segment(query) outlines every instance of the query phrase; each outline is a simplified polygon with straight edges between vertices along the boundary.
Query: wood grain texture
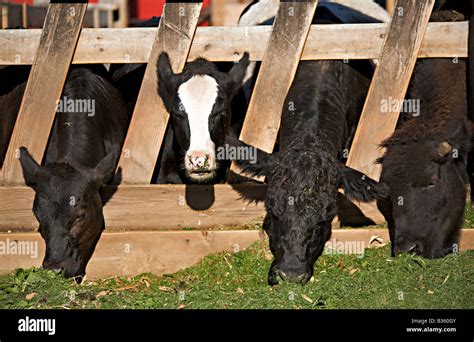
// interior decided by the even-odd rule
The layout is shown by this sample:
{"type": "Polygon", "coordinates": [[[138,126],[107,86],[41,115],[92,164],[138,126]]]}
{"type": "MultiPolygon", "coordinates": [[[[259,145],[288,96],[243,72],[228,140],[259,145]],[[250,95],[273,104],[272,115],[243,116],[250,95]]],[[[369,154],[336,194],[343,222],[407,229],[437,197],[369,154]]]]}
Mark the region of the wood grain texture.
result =
{"type": "MultiPolygon", "coordinates": [[[[346,24],[342,25],[312,25],[300,60],[323,59],[376,59],[380,57],[380,53],[387,29],[388,24],[346,24]]],[[[156,35],[157,28],[128,28],[124,29],[83,29],[72,64],[107,63],[144,63],[148,62],[152,45],[156,35]]],[[[262,60],[272,30],[271,26],[256,26],[252,27],[198,27],[189,53],[188,61],[201,57],[214,61],[236,61],[236,54],[248,51],[252,60],[262,60]]],[[[418,57],[422,58],[443,57],[451,58],[456,55],[461,58],[468,56],[468,22],[449,22],[445,23],[429,23],[418,57]]],[[[9,65],[31,65],[39,42],[41,30],[32,29],[30,30],[0,30],[0,40],[2,47],[0,51],[0,64],[9,65]]]]}
{"type": "Polygon", "coordinates": [[[211,4],[211,22],[213,26],[223,26],[224,24],[225,8],[226,3],[225,5],[226,0],[213,0],[211,4]]]}
{"type": "Polygon", "coordinates": [[[22,172],[17,153],[19,147],[26,146],[31,154],[37,161],[42,159],[56,111],[56,102],[60,97],[63,87],[79,36],[84,15],[88,4],[50,4],[40,40],[40,44],[36,53],[21,105],[8,150],[6,154],[1,176],[2,184],[20,184],[24,183],[22,172]]]}
{"type": "MultiPolygon", "coordinates": [[[[114,187],[105,188],[103,192],[104,198],[111,197],[104,209],[107,230],[153,230],[157,229],[208,228],[214,226],[223,226],[247,224],[260,219],[266,214],[262,201],[265,195],[266,185],[250,184],[241,185],[216,185],[212,186],[198,185],[193,186],[177,185],[133,185],[119,186],[118,192],[114,187]],[[258,205],[242,198],[259,200],[258,205]]],[[[32,205],[35,191],[27,187],[0,187],[0,231],[32,231],[37,229],[38,224],[32,213],[32,205]]],[[[384,218],[378,210],[375,202],[368,203],[354,202],[366,217],[370,218],[377,224],[385,222],[384,218]]],[[[333,228],[339,228],[339,222],[336,216],[333,222],[333,228]]]]}
{"type": "MultiPolygon", "coordinates": [[[[264,199],[266,185],[245,184],[232,186],[223,184],[214,186],[196,185],[189,186],[183,185],[138,185],[114,187],[106,187],[103,192],[104,198],[112,197],[104,207],[106,230],[141,230],[199,228],[204,228],[221,225],[226,226],[247,224],[263,217],[265,212],[262,201],[258,203],[245,201],[241,198],[264,199]]],[[[34,192],[30,187],[0,187],[0,231],[33,231],[37,229],[38,224],[32,212],[34,192]]]]}
{"type": "Polygon", "coordinates": [[[273,152],[274,146],[279,129],[282,110],[287,93],[293,80],[317,5],[317,1],[310,1],[306,2],[281,2],[279,10],[274,22],[273,28],[257,78],[239,140],[269,153],[273,152]]]}
{"type": "MultiPolygon", "coordinates": [[[[150,272],[158,275],[173,273],[196,264],[205,256],[212,253],[241,251],[253,243],[263,238],[263,232],[256,230],[246,230],[244,231],[152,232],[104,232],[87,267],[87,278],[91,280],[119,276],[133,276],[138,274],[150,272]]],[[[45,252],[45,248],[43,240],[38,233],[0,233],[0,242],[13,241],[29,242],[37,243],[38,248],[36,258],[32,258],[32,255],[14,255],[4,254],[0,255],[0,274],[11,272],[16,268],[40,267],[45,252]]],[[[388,231],[384,229],[334,229],[329,243],[333,244],[339,242],[361,242],[365,247],[378,245],[377,241],[369,244],[373,236],[381,238],[383,244],[389,241],[388,231]]],[[[464,229],[461,234],[460,249],[462,251],[474,249],[474,229],[464,229]]]]}
{"type": "MultiPolygon", "coordinates": [[[[158,275],[173,273],[196,264],[205,256],[213,253],[241,251],[260,239],[262,234],[260,231],[252,230],[244,231],[194,231],[172,232],[104,232],[101,237],[86,270],[88,280],[119,276],[131,276],[143,273],[150,272],[158,275]]],[[[4,254],[0,255],[0,274],[9,272],[16,268],[27,268],[41,266],[45,251],[45,244],[39,233],[26,233],[14,234],[0,233],[0,242],[13,241],[32,242],[37,244],[37,255],[12,255],[4,254]]]]}
{"type": "Polygon", "coordinates": [[[395,5],[396,1],[394,0],[386,0],[386,9],[389,14],[392,14],[394,9],[395,9],[395,5]]]}
{"type": "Polygon", "coordinates": [[[391,110],[383,112],[383,103],[393,101],[402,102],[405,96],[434,3],[434,0],[421,1],[411,0],[397,0],[396,9],[393,13],[385,41],[382,48],[381,55],[372,80],[360,120],[348,158],[347,165],[364,173],[375,180],[379,180],[381,171],[381,164],[375,164],[376,159],[383,155],[383,150],[378,146],[393,133],[401,110],[391,110]]]}
{"type": "Polygon", "coordinates": [[[145,184],[150,183],[168,121],[169,116],[157,91],[157,72],[156,65],[159,54],[164,51],[168,53],[174,71],[179,73],[185,65],[196,28],[202,4],[203,3],[169,3],[165,5],[164,12],[159,25],[149,58],[143,81],[125,142],[119,164],[122,169],[122,183],[145,184]]]}

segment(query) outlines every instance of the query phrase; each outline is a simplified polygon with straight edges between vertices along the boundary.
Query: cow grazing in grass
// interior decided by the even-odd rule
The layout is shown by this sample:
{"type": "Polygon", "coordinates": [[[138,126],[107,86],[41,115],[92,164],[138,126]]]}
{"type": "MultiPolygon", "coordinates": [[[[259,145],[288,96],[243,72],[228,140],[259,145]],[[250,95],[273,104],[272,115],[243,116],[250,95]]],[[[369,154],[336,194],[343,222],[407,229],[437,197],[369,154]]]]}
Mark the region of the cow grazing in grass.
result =
{"type": "Polygon", "coordinates": [[[163,183],[171,182],[176,183],[213,183],[225,177],[227,162],[217,158],[217,148],[223,147],[225,138],[229,133],[232,122],[232,108],[231,103],[234,96],[240,89],[249,61],[248,53],[245,53],[238,63],[233,66],[228,73],[219,71],[215,64],[201,58],[187,64],[181,73],[175,74],[171,67],[167,53],[162,53],[159,57],[157,64],[158,80],[158,91],[170,115],[171,124],[166,135],[160,163],[161,167],[158,182],[163,183]]]}
{"type": "MultiPolygon", "coordinates": [[[[427,59],[417,61],[406,99],[420,102],[420,113],[403,113],[399,119],[398,128],[391,138],[387,139],[383,144],[386,149],[384,156],[379,160],[383,168],[381,180],[390,186],[390,196],[378,202],[378,206],[388,222],[393,255],[403,252],[412,252],[428,258],[437,258],[458,250],[459,236],[466,201],[468,177],[466,169],[472,133],[471,124],[468,120],[467,77],[467,64],[465,59],[427,59]]],[[[450,21],[465,20],[467,2],[451,1],[443,0],[432,14],[430,21],[450,21]]]]}
{"type": "Polygon", "coordinates": [[[471,128],[467,118],[466,73],[466,64],[463,59],[454,64],[452,59],[425,59],[417,62],[407,98],[420,101],[420,115],[410,118],[406,115],[405,121],[383,145],[386,149],[384,156],[379,160],[383,168],[381,180],[390,186],[390,196],[386,199],[378,202],[378,206],[388,222],[393,254],[404,252],[412,252],[428,258],[441,257],[458,248],[459,233],[466,201],[468,176],[466,170],[468,153],[470,146],[471,128]]]}
{"type": "MultiPolygon", "coordinates": [[[[271,286],[281,281],[306,282],[312,277],[314,264],[323,251],[325,244],[331,236],[331,223],[336,213],[336,202],[339,196],[338,189],[342,187],[348,197],[359,200],[368,201],[384,197],[387,193],[387,187],[374,181],[363,174],[347,167],[342,162],[344,153],[350,146],[368,88],[372,68],[369,61],[345,63],[341,61],[302,61],[299,65],[295,78],[287,96],[283,110],[279,139],[279,150],[271,155],[258,150],[256,163],[246,160],[235,160],[240,168],[247,174],[267,177],[268,186],[265,199],[266,215],[263,226],[269,237],[271,250],[275,258],[269,270],[268,281],[271,286]]],[[[325,5],[316,10],[315,24],[342,23],[325,5]]],[[[266,13],[261,15],[249,7],[240,20],[248,24],[251,20],[245,15],[254,15],[260,19],[266,20],[270,18],[266,13]]],[[[229,136],[228,142],[231,146],[252,148],[229,136]]],[[[272,6],[272,1],[260,1],[261,7],[275,10],[278,6],[272,6]]]]}
{"type": "MultiPolygon", "coordinates": [[[[342,187],[348,197],[363,201],[368,201],[384,197],[387,193],[386,187],[370,179],[365,175],[342,164],[340,160],[356,126],[370,81],[352,65],[338,61],[301,61],[292,85],[287,96],[283,110],[280,132],[280,150],[270,155],[259,150],[257,154],[257,163],[253,164],[246,160],[236,160],[237,164],[248,174],[267,177],[268,185],[265,201],[266,213],[263,226],[270,239],[270,247],[274,257],[269,273],[268,280],[271,285],[277,284],[279,280],[307,282],[312,276],[314,263],[321,254],[331,234],[331,223],[336,213],[336,202],[338,195],[338,189],[342,187]]],[[[228,142],[233,146],[244,146],[238,140],[229,138],[228,142]]]]}
{"type": "Polygon", "coordinates": [[[26,184],[35,190],[33,212],[39,222],[39,230],[46,243],[46,254],[42,264],[44,268],[64,271],[65,277],[75,277],[79,282],[85,274],[86,265],[91,257],[104,227],[103,205],[99,190],[113,176],[128,124],[126,108],[120,94],[106,78],[106,70],[101,66],[95,67],[73,67],[68,76],[58,109],[46,153],[43,160],[44,164],[40,166],[40,160],[35,161],[24,146],[20,148],[20,160],[26,184]]]}

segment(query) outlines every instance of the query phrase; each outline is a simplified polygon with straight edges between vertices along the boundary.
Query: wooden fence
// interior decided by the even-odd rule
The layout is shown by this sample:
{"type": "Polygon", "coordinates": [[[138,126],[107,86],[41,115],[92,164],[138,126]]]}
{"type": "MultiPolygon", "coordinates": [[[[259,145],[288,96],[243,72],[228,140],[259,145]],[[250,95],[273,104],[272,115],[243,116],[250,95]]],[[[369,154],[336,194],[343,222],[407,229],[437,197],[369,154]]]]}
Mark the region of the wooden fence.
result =
{"type": "MultiPolygon", "coordinates": [[[[381,169],[373,162],[384,152],[377,146],[393,132],[399,113],[380,113],[380,104],[383,99],[403,100],[417,58],[445,57],[460,58],[468,56],[468,22],[427,23],[435,1],[397,0],[389,24],[311,25],[311,20],[316,10],[317,0],[309,1],[282,2],[273,27],[196,27],[202,3],[167,3],[158,28],[98,29],[81,29],[88,4],[50,4],[42,30],[0,30],[0,65],[33,65],[0,176],[0,231],[22,233],[35,231],[37,223],[31,212],[34,191],[24,185],[18,154],[18,147],[26,146],[37,161],[43,156],[55,115],[55,103],[61,94],[70,64],[95,63],[148,63],[119,164],[122,174],[122,182],[117,189],[106,187],[104,192],[117,191],[104,208],[107,231],[176,229],[181,228],[204,228],[222,225],[240,225],[262,217],[264,213],[263,204],[247,203],[241,199],[242,195],[263,196],[265,185],[258,184],[198,186],[184,185],[150,185],[169,116],[156,90],[156,60],[161,50],[169,53],[174,71],[180,71],[188,60],[201,56],[213,61],[237,61],[245,50],[250,53],[251,60],[262,61],[240,138],[244,142],[268,152],[273,150],[280,123],[281,109],[300,60],[317,59],[379,59],[347,163],[377,180],[381,169]]],[[[365,239],[372,233],[386,236],[386,232],[360,230],[358,234],[365,239]]],[[[240,237],[233,240],[228,238],[221,249],[232,249],[240,237]]],[[[259,235],[249,231],[241,234],[247,239],[242,246],[259,235]]],[[[111,268],[100,277],[111,273],[127,273],[124,268],[111,268]]],[[[376,208],[361,206],[368,217],[375,215],[376,208]]],[[[191,249],[190,239],[181,235],[178,239],[191,249]]],[[[136,245],[143,250],[148,238],[144,237],[136,245]]],[[[18,265],[18,259],[11,259],[6,268],[18,265]]],[[[199,241],[208,238],[203,233],[195,232],[199,241]]],[[[110,240],[111,236],[102,239],[98,248],[110,240]]],[[[461,248],[474,248],[470,241],[461,248]]]]}

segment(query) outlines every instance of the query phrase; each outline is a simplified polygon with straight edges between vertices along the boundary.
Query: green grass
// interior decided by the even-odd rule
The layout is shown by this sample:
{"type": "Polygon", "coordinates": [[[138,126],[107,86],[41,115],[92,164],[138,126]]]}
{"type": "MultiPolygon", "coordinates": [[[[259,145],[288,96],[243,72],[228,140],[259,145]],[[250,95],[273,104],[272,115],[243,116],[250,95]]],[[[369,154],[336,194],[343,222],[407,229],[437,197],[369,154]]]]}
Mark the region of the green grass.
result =
{"type": "Polygon", "coordinates": [[[474,228],[474,212],[472,209],[471,202],[468,201],[466,204],[466,207],[464,215],[464,223],[462,227],[463,228],[474,228]]]}
{"type": "MultiPolygon", "coordinates": [[[[172,275],[158,276],[151,274],[143,274],[132,278],[120,277],[95,281],[85,281],[80,285],[53,272],[40,269],[18,269],[10,274],[0,276],[0,308],[101,308],[105,309],[120,308],[255,309],[265,308],[292,309],[397,308],[474,308],[474,250],[450,255],[442,259],[430,260],[411,255],[404,255],[394,258],[390,257],[390,246],[366,249],[363,259],[353,255],[324,255],[316,262],[314,277],[307,285],[284,284],[273,287],[267,286],[267,274],[272,257],[268,249],[268,241],[259,241],[246,250],[235,254],[225,253],[207,256],[197,265],[172,275]]],[[[474,228],[474,213],[469,202],[466,207],[464,228],[474,228]]],[[[253,222],[239,229],[261,229],[261,222],[253,222]]]]}
{"type": "Polygon", "coordinates": [[[160,276],[145,274],[130,278],[113,278],[94,282],[86,281],[80,286],[51,272],[41,269],[17,270],[12,274],[0,276],[0,308],[175,308],[195,309],[220,308],[226,309],[289,308],[331,309],[338,308],[474,308],[474,251],[452,254],[443,259],[429,260],[407,254],[394,258],[390,257],[389,246],[376,249],[366,249],[363,259],[352,255],[323,255],[316,264],[313,280],[306,285],[288,284],[271,287],[267,286],[267,272],[272,260],[265,241],[260,241],[246,250],[235,254],[223,253],[206,257],[197,265],[172,275],[160,276]]]}

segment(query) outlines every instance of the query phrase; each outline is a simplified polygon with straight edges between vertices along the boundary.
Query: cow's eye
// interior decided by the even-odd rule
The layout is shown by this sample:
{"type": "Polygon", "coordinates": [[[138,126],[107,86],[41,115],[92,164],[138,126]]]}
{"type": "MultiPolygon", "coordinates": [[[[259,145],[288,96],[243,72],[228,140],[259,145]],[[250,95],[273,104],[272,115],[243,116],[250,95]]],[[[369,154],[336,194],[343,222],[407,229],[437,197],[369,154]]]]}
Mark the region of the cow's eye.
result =
{"type": "Polygon", "coordinates": [[[84,220],[86,216],[85,212],[78,214],[75,219],[74,222],[74,224],[76,224],[84,220]]]}
{"type": "Polygon", "coordinates": [[[227,112],[225,111],[221,111],[216,113],[212,116],[212,120],[215,122],[221,119],[226,119],[227,115],[227,112]]]}
{"type": "Polygon", "coordinates": [[[432,177],[429,182],[427,186],[427,188],[432,188],[436,186],[439,182],[439,177],[435,176],[437,177],[432,177]]]}

